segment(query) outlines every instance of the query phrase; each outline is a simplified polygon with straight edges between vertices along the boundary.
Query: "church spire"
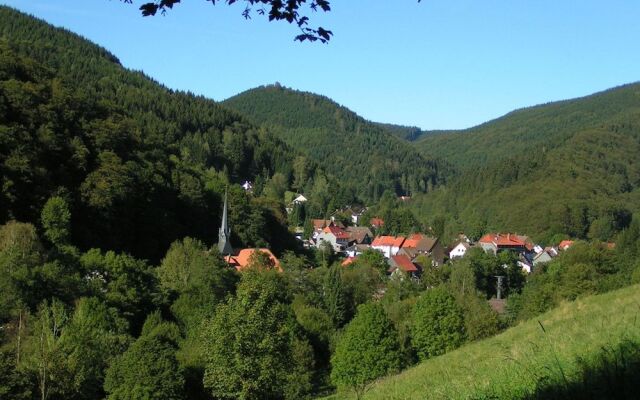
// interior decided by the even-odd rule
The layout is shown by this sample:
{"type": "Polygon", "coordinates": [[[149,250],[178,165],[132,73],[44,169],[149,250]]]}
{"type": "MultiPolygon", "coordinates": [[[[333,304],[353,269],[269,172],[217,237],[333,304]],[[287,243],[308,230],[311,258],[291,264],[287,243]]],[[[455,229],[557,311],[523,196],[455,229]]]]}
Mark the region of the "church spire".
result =
{"type": "Polygon", "coordinates": [[[218,240],[218,246],[219,252],[223,255],[231,255],[233,252],[230,242],[230,236],[231,232],[228,226],[228,216],[227,197],[227,193],[225,190],[225,196],[224,200],[223,213],[221,225],[219,229],[218,240]]]}

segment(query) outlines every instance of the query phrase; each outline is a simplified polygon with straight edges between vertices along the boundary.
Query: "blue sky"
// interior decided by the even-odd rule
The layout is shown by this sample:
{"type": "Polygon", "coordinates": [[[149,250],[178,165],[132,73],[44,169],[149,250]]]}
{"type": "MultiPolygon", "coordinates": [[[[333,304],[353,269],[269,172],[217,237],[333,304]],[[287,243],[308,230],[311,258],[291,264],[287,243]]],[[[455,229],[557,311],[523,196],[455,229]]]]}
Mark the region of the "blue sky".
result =
{"type": "Polygon", "coordinates": [[[497,117],[514,109],[541,103],[581,96],[622,84],[640,80],[640,23],[640,3],[636,0],[424,0],[419,4],[414,0],[331,0],[332,12],[311,14],[311,23],[333,30],[335,36],[328,45],[293,42],[296,28],[285,23],[270,23],[258,16],[247,22],[241,17],[242,5],[213,5],[205,0],[186,0],[165,16],[142,18],[137,8],[141,0],[129,5],[116,0],[0,0],[0,4],[9,5],[80,34],[113,52],[126,67],[142,71],[170,88],[187,90],[219,101],[256,86],[278,82],[288,87],[323,94],[370,120],[418,126],[424,129],[448,129],[469,127],[497,117]]]}

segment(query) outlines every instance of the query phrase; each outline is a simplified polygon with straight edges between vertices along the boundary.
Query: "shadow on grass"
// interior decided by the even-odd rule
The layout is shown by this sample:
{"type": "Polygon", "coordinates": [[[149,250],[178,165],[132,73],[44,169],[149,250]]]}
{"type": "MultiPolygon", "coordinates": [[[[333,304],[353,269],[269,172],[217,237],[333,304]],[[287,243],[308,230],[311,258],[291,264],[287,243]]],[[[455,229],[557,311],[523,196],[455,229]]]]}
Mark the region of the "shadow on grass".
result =
{"type": "Polygon", "coordinates": [[[550,383],[543,380],[539,382],[538,388],[533,395],[524,397],[526,399],[582,399],[586,400],[605,399],[640,399],[640,343],[634,341],[626,340],[614,346],[602,347],[599,352],[587,359],[577,359],[578,371],[577,378],[550,383]]]}

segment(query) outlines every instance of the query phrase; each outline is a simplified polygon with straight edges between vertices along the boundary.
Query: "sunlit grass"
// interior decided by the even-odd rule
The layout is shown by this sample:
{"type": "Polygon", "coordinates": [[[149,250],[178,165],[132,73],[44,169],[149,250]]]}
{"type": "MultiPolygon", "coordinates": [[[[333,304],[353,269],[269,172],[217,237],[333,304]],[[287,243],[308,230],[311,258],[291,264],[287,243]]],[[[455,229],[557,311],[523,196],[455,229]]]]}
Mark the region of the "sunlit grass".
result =
{"type": "MultiPolygon", "coordinates": [[[[640,286],[636,285],[624,289],[563,304],[554,310],[514,327],[495,337],[467,345],[443,356],[426,361],[398,375],[385,378],[374,384],[363,398],[368,399],[456,399],[523,398],[561,398],[567,395],[603,398],[596,393],[608,393],[607,398],[626,398],[623,393],[630,393],[631,386],[640,384],[638,364],[640,360],[640,286]],[[611,396],[612,391],[619,391],[623,395],[611,396]]],[[[348,399],[353,397],[349,392],[336,394],[332,399],[348,399]]]]}

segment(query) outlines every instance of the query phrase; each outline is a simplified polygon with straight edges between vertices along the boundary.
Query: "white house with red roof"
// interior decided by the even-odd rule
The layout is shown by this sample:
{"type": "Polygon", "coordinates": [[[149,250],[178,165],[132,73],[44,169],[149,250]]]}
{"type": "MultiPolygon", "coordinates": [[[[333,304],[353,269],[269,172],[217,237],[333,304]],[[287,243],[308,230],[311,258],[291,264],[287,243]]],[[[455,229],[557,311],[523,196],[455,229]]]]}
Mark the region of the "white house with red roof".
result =
{"type": "Polygon", "coordinates": [[[460,258],[464,257],[466,253],[471,247],[471,246],[467,241],[461,240],[450,250],[449,254],[449,258],[452,259],[460,258]]]}
{"type": "Polygon", "coordinates": [[[326,227],[321,231],[317,237],[317,247],[321,246],[323,242],[327,242],[331,244],[335,252],[343,252],[348,245],[351,235],[342,228],[334,225],[326,227]]]}
{"type": "Polygon", "coordinates": [[[317,240],[318,237],[326,227],[337,226],[342,227],[341,225],[329,219],[330,220],[320,219],[312,219],[311,222],[313,226],[313,228],[312,239],[317,240]]]}
{"type": "Polygon", "coordinates": [[[405,238],[401,236],[396,237],[392,236],[377,236],[371,244],[371,248],[375,249],[383,253],[386,258],[390,258],[391,256],[395,256],[401,248],[405,240],[405,238]]]}

